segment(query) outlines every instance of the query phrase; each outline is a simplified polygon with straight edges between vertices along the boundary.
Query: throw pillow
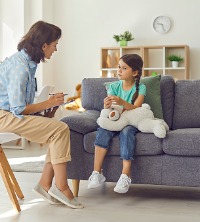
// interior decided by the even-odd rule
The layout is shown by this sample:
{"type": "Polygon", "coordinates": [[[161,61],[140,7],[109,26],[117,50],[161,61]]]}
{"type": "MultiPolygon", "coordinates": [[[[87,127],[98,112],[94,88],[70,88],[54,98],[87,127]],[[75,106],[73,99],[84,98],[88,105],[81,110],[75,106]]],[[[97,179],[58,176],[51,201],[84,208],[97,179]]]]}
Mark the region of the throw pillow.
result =
{"type": "MultiPolygon", "coordinates": [[[[155,118],[163,119],[163,115],[161,101],[160,89],[160,85],[161,75],[156,75],[158,76],[150,76],[141,78],[140,82],[144,84],[146,87],[146,94],[144,102],[145,103],[149,104],[153,113],[155,118]]],[[[107,91],[109,89],[109,85],[114,82],[105,82],[104,85],[107,91]]]]}
{"type": "Polygon", "coordinates": [[[146,103],[150,105],[152,111],[153,111],[155,119],[156,118],[163,119],[162,105],[161,103],[160,86],[161,75],[156,75],[158,76],[153,76],[145,77],[141,79],[141,83],[143,83],[146,87],[146,94],[145,98],[144,103],[146,103]]]}

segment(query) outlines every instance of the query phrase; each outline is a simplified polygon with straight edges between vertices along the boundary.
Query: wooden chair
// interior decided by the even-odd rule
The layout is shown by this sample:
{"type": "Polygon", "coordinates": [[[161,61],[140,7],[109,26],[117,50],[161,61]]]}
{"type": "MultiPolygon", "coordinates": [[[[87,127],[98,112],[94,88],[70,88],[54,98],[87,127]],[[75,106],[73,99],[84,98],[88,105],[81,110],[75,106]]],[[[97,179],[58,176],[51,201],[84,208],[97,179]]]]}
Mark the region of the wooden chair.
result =
{"type": "Polygon", "coordinates": [[[16,134],[12,133],[0,133],[0,172],[5,185],[10,198],[12,202],[14,208],[19,212],[21,211],[21,209],[18,201],[16,196],[17,194],[18,198],[23,199],[24,197],[24,196],[15,177],[7,159],[1,145],[2,144],[6,142],[7,142],[18,139],[21,137],[16,134]]]}

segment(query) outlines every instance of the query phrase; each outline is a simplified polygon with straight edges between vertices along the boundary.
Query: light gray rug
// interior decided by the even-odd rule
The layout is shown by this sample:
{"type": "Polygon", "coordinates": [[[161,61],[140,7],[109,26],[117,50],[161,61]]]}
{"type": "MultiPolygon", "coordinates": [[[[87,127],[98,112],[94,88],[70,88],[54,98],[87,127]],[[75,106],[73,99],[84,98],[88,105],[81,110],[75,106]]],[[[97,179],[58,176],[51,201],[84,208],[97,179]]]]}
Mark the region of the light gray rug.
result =
{"type": "Polygon", "coordinates": [[[28,172],[37,173],[41,173],[44,165],[44,161],[35,161],[33,162],[26,162],[18,164],[10,164],[13,171],[16,172],[28,172]]]}

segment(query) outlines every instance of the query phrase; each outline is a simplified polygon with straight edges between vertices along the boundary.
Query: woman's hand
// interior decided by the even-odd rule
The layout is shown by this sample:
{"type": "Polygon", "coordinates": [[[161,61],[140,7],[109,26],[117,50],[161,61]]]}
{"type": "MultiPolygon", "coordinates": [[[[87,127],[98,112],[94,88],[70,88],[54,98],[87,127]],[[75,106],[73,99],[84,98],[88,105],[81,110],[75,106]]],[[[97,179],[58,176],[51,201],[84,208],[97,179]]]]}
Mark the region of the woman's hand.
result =
{"type": "Polygon", "coordinates": [[[48,99],[49,107],[53,107],[62,105],[64,102],[64,98],[65,94],[61,93],[55,93],[57,94],[53,95],[48,99]]]}
{"type": "Polygon", "coordinates": [[[45,116],[52,117],[55,113],[58,107],[64,103],[64,98],[65,94],[61,93],[56,93],[56,94],[51,96],[48,100],[35,104],[28,104],[25,109],[24,109],[22,113],[23,115],[27,115],[44,111],[45,109],[46,111],[44,112],[46,112],[45,116]]]}

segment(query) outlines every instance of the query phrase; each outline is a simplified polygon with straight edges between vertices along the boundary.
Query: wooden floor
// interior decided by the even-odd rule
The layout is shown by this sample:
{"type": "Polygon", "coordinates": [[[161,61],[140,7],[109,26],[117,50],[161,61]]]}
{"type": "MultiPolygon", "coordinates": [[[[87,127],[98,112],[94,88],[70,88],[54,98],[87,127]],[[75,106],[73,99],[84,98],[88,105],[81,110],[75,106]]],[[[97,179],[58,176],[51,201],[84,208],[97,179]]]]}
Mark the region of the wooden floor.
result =
{"type": "MultiPolygon", "coordinates": [[[[120,221],[147,222],[200,222],[200,189],[196,188],[167,187],[161,186],[139,185],[131,185],[129,192],[126,194],[118,194],[113,191],[115,183],[108,183],[102,188],[90,190],[87,189],[87,181],[81,181],[80,188],[80,193],[79,201],[84,204],[85,208],[83,209],[71,209],[63,205],[51,205],[46,202],[31,190],[38,181],[40,177],[40,173],[15,173],[16,177],[25,197],[25,200],[19,200],[22,212],[17,213],[13,208],[5,187],[1,178],[0,179],[0,222],[41,222],[45,221],[52,222],[61,222],[65,221],[70,222],[116,222],[120,221]]],[[[25,157],[38,157],[44,154],[45,148],[41,148],[39,145],[33,144],[27,146],[25,150],[4,150],[9,160],[18,162],[25,157]]],[[[69,180],[70,185],[71,187],[71,181],[69,180]]]]}

